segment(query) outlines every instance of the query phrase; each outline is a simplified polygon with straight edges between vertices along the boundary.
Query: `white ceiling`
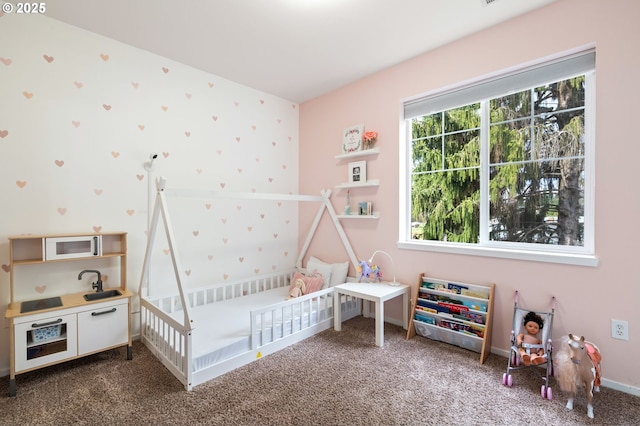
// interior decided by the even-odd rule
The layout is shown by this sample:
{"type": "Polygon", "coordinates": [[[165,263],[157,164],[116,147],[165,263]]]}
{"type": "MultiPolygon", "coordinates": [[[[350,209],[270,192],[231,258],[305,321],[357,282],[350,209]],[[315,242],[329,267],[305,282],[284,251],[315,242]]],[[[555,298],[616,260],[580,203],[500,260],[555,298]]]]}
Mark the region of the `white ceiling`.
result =
{"type": "Polygon", "coordinates": [[[301,103],[447,43],[558,0],[181,0],[49,0],[46,4],[48,16],[259,90],[296,102],[301,103]]]}

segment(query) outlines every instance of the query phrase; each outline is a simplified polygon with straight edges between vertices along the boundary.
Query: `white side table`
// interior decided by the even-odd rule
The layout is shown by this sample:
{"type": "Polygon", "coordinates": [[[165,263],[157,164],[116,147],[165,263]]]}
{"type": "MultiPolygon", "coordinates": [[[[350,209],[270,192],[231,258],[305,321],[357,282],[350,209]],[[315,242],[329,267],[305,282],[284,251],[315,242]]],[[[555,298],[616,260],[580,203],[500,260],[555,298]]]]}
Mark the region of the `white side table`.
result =
{"type": "Polygon", "coordinates": [[[348,295],[370,301],[375,302],[375,333],[376,345],[380,347],[384,346],[384,302],[399,296],[403,296],[403,325],[404,329],[408,329],[408,304],[410,292],[410,286],[403,284],[394,285],[394,286],[384,283],[347,283],[334,286],[334,329],[340,332],[342,323],[341,300],[341,295],[348,295]]]}

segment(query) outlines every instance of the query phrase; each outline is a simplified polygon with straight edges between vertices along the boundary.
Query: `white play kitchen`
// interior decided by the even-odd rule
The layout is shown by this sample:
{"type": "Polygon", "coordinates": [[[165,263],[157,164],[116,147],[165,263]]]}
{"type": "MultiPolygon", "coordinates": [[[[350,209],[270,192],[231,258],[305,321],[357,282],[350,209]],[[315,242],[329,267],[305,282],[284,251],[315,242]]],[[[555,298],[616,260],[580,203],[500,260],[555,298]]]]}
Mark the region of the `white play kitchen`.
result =
{"type": "Polygon", "coordinates": [[[10,261],[10,302],[5,316],[10,322],[10,396],[16,396],[16,375],[22,373],[117,347],[127,346],[127,359],[132,359],[131,316],[131,300],[133,293],[126,287],[126,270],[127,234],[122,232],[93,234],[20,235],[9,237],[10,261]]]}

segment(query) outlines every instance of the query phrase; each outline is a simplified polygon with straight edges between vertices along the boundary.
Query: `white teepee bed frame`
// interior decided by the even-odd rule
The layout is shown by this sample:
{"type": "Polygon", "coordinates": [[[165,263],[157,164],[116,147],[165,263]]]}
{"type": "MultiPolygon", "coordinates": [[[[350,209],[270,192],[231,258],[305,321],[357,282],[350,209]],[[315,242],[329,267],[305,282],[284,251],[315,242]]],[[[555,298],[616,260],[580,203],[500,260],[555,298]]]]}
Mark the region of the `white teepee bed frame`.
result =
{"type": "MultiPolygon", "coordinates": [[[[296,262],[296,268],[302,270],[302,261],[310,245],[325,210],[329,213],[331,219],[353,266],[357,267],[357,259],[329,199],[332,191],[322,191],[320,196],[258,193],[236,193],[221,191],[182,190],[166,189],[166,179],[160,178],[156,181],[157,193],[150,225],[139,290],[140,302],[140,339],[174,376],[190,391],[193,387],[327,329],[333,327],[333,287],[288,300],[281,296],[286,295],[295,269],[231,282],[219,283],[196,289],[185,290],[183,273],[167,205],[166,194],[209,199],[236,199],[321,202],[320,206],[296,262]],[[177,287],[178,294],[151,297],[149,293],[151,260],[155,237],[158,231],[160,215],[163,220],[177,287]],[[245,323],[250,321],[246,329],[239,325],[243,338],[230,344],[223,338],[212,338],[211,329],[222,324],[227,330],[237,317],[239,323],[245,323]],[[223,342],[213,349],[201,346],[216,340],[223,342]],[[240,311],[229,306],[241,305],[240,311]]],[[[343,320],[360,314],[361,303],[358,299],[342,296],[343,320]]]]}

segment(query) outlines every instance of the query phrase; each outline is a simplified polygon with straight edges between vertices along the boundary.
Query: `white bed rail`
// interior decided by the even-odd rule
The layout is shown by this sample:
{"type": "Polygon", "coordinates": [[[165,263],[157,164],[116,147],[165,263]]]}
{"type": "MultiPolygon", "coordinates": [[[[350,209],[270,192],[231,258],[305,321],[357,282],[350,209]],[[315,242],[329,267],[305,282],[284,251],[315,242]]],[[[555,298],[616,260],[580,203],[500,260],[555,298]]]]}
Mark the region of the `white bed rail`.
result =
{"type": "Polygon", "coordinates": [[[307,329],[319,327],[327,329],[332,325],[333,313],[333,288],[323,290],[281,302],[262,308],[251,311],[251,347],[253,351],[258,350],[265,345],[273,343],[307,329]]]}

